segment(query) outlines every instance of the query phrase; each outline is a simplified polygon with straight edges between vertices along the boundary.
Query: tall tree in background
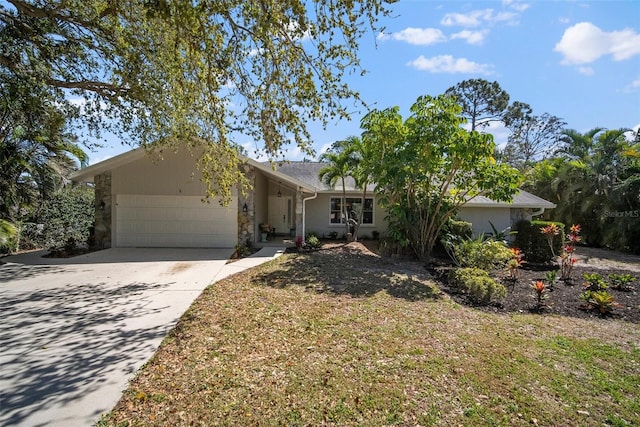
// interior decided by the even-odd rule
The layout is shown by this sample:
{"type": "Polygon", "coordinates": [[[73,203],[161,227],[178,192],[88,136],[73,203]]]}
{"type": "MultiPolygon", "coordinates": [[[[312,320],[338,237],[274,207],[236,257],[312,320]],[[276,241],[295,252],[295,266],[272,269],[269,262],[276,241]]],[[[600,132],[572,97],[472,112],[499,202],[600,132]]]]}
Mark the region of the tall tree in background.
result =
{"type": "Polygon", "coordinates": [[[492,156],[495,148],[492,135],[466,130],[461,126],[466,122],[461,109],[453,96],[441,95],[437,97],[422,96],[411,106],[411,116],[404,121],[398,111],[398,107],[372,111],[363,118],[361,125],[364,131],[362,139],[376,160],[370,167],[381,202],[388,211],[389,231],[398,243],[410,245],[421,260],[429,262],[440,231],[457,210],[475,196],[485,196],[498,201],[510,201],[516,192],[521,178],[519,172],[507,165],[496,163],[492,156]]]}
{"type": "Polygon", "coordinates": [[[540,160],[552,154],[555,150],[559,149],[563,131],[566,124],[563,120],[546,112],[539,116],[533,114],[531,107],[527,103],[514,102],[505,114],[503,118],[505,125],[511,132],[503,152],[504,160],[508,163],[522,171],[532,166],[534,161],[540,160]]]}
{"type": "Polygon", "coordinates": [[[502,121],[503,115],[509,104],[509,94],[504,90],[500,86],[496,81],[492,82],[482,79],[471,79],[461,82],[445,91],[446,95],[454,96],[459,105],[462,107],[463,116],[467,118],[471,125],[471,131],[488,126],[491,121],[502,121]]]}
{"type": "Polygon", "coordinates": [[[557,208],[550,212],[551,218],[568,224],[575,223],[584,224],[583,236],[587,244],[594,246],[605,246],[640,253],[640,156],[638,152],[639,144],[632,140],[627,129],[606,130],[595,128],[583,134],[573,130],[565,130],[564,135],[564,144],[556,157],[538,162],[527,173],[527,179],[524,188],[557,204],[557,208]]]}
{"type": "Polygon", "coordinates": [[[69,132],[67,125],[67,118],[72,112],[65,111],[54,103],[41,86],[27,85],[15,78],[2,74],[0,98],[0,218],[15,221],[36,216],[39,205],[62,187],[69,172],[84,164],[87,160],[87,156],[77,143],[74,135],[69,132]]]}
{"type": "Polygon", "coordinates": [[[362,71],[356,56],[360,38],[366,31],[376,31],[377,18],[388,13],[384,6],[385,1],[299,0],[224,1],[214,0],[129,0],[68,2],[63,0],[8,0],[0,5],[0,65],[3,75],[46,88],[56,105],[68,105],[71,97],[81,99],[83,122],[95,136],[110,130],[124,140],[147,147],[157,145],[168,149],[182,144],[202,152],[199,163],[210,196],[216,195],[229,202],[232,185],[242,180],[237,167],[239,160],[231,131],[263,141],[268,155],[277,156],[284,144],[293,141],[305,152],[312,151],[306,123],[318,121],[325,124],[330,120],[349,116],[344,101],[359,96],[342,81],[345,73],[362,71]]]}

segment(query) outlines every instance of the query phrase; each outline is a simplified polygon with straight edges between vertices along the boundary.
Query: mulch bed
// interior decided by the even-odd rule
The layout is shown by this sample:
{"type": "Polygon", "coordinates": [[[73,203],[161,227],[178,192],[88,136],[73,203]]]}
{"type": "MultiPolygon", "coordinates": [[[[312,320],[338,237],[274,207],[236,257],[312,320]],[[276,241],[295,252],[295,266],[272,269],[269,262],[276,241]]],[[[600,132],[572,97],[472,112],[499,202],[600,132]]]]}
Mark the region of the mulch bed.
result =
{"type": "MultiPolygon", "coordinates": [[[[584,302],[579,296],[584,292],[583,281],[583,273],[598,273],[606,280],[610,274],[629,274],[637,278],[632,284],[632,291],[622,291],[609,288],[607,291],[614,297],[614,301],[620,305],[604,318],[612,318],[636,323],[640,323],[640,274],[634,271],[619,269],[594,268],[575,266],[571,275],[572,280],[567,282],[557,281],[545,302],[548,306],[541,313],[590,319],[603,318],[596,311],[583,309],[584,302]]],[[[451,296],[456,302],[466,305],[470,305],[487,312],[502,313],[536,313],[534,291],[531,285],[536,281],[544,281],[547,272],[551,271],[552,266],[529,266],[520,270],[520,278],[514,282],[507,279],[505,275],[496,272],[493,276],[507,288],[507,295],[502,301],[485,306],[479,306],[470,301],[467,296],[448,284],[447,275],[452,266],[440,264],[430,270],[441,289],[451,296]]]]}

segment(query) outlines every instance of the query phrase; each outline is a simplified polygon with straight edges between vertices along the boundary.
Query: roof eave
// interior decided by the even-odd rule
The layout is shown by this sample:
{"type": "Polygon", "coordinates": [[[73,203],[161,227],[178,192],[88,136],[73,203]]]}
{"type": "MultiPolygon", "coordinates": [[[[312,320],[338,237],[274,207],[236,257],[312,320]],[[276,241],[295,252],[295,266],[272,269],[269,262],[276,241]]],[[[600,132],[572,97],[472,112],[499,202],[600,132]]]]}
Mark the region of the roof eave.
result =
{"type": "Polygon", "coordinates": [[[94,177],[108,171],[146,156],[145,148],[136,148],[103,161],[87,167],[77,170],[70,174],[69,178],[74,182],[93,182],[94,177]]]}

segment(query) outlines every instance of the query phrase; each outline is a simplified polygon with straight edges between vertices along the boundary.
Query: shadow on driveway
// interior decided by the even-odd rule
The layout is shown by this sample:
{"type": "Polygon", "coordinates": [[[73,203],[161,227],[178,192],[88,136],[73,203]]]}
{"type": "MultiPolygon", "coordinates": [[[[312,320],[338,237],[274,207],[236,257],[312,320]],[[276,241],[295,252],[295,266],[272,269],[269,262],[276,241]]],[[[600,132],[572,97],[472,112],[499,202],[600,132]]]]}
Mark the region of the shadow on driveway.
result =
{"type": "Polygon", "coordinates": [[[119,249],[90,254],[97,262],[80,262],[67,260],[68,264],[42,265],[37,257],[31,257],[37,263],[0,265],[0,311],[2,318],[0,325],[0,425],[35,426],[85,426],[94,424],[102,413],[109,411],[117,401],[131,376],[151,357],[169,330],[224,265],[233,250],[198,251],[152,250],[130,254],[119,249]],[[127,262],[118,264],[120,258],[127,262]]]}
{"type": "MultiPolygon", "coordinates": [[[[34,412],[63,406],[82,398],[84,394],[111,380],[112,375],[126,366],[129,373],[133,373],[137,367],[128,361],[135,360],[134,355],[142,350],[154,351],[154,348],[141,348],[139,343],[148,343],[163,337],[167,331],[166,325],[131,328],[132,320],[153,316],[161,312],[166,307],[154,307],[149,296],[143,296],[150,290],[162,290],[169,284],[151,283],[130,283],[114,288],[103,283],[70,285],[62,291],[54,293],[44,290],[20,293],[4,298],[1,306],[3,325],[0,335],[2,346],[2,371],[0,377],[2,388],[2,425],[18,425],[34,412]]],[[[92,414],[95,419],[102,411],[110,409],[110,404],[92,414]]],[[[30,425],[48,425],[46,417],[39,420],[43,423],[30,425]]]]}

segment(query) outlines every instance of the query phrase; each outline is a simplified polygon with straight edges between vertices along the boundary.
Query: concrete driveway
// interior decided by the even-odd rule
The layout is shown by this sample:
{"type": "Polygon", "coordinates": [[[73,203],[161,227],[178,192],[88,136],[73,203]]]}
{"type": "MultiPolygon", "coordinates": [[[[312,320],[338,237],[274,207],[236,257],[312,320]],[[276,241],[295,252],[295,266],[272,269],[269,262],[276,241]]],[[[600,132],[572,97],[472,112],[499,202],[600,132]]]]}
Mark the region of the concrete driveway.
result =
{"type": "Polygon", "coordinates": [[[220,274],[233,249],[109,249],[69,259],[48,260],[35,253],[6,258],[0,267],[0,426],[90,426],[104,413],[112,409],[132,376],[153,354],[167,333],[193,301],[220,274]]]}

